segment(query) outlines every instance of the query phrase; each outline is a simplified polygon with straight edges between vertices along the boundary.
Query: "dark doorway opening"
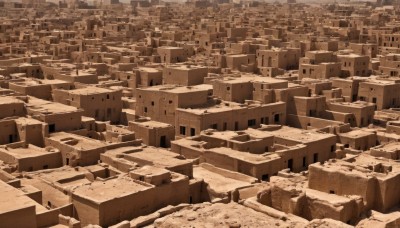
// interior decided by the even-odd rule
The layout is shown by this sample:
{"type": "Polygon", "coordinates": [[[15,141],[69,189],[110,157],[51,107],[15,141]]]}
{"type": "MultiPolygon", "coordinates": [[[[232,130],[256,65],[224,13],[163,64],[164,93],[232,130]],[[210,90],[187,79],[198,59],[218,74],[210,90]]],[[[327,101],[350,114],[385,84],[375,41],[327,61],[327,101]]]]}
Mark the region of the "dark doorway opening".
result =
{"type": "Polygon", "coordinates": [[[56,130],[55,125],[56,124],[49,124],[49,132],[51,133],[55,132],[55,128],[56,130]]]}
{"type": "Polygon", "coordinates": [[[293,171],[293,159],[289,159],[288,162],[288,168],[291,170],[289,171],[293,171]]]}
{"type": "Polygon", "coordinates": [[[167,147],[166,138],[166,136],[161,136],[160,139],[160,147],[165,148],[167,147]]]}
{"type": "Polygon", "coordinates": [[[318,162],[318,153],[314,153],[313,157],[313,161],[314,163],[318,162]]]}

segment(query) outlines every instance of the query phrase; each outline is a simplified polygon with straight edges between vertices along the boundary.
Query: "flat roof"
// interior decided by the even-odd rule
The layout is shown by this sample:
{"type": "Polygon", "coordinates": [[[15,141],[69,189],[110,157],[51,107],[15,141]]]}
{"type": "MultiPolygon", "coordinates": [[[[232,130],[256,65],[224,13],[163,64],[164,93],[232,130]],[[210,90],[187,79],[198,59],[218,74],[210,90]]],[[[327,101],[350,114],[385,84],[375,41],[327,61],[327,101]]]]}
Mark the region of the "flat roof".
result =
{"type": "Polygon", "coordinates": [[[0,147],[0,152],[2,152],[10,155],[17,159],[36,157],[53,154],[59,153],[61,152],[57,149],[53,148],[46,148],[48,149],[38,147],[30,144],[25,147],[14,148],[6,147],[0,147]]]}
{"type": "Polygon", "coordinates": [[[274,137],[274,135],[267,131],[263,131],[251,128],[248,128],[248,129],[240,131],[203,131],[202,130],[201,135],[208,137],[216,138],[226,140],[235,140],[236,137],[247,135],[253,139],[249,139],[249,140],[256,139],[270,138],[274,137]]]}
{"type": "Polygon", "coordinates": [[[143,127],[150,128],[159,128],[172,127],[172,125],[170,124],[165,123],[152,120],[148,120],[150,121],[138,122],[133,122],[132,120],[132,123],[143,127]]]}
{"type": "Polygon", "coordinates": [[[89,95],[98,94],[111,93],[116,91],[114,90],[108,89],[99,87],[89,86],[88,87],[71,90],[67,91],[71,94],[76,95],[89,95]]]}
{"type": "Polygon", "coordinates": [[[44,85],[50,85],[67,84],[71,84],[73,83],[61,80],[56,79],[52,80],[46,80],[48,79],[40,80],[31,80],[25,79],[27,80],[23,81],[10,82],[10,84],[13,84],[23,86],[27,86],[44,85]]]}
{"type": "Polygon", "coordinates": [[[72,190],[73,194],[98,204],[104,202],[130,195],[152,188],[150,185],[146,185],[125,176],[111,179],[102,181],[95,180],[95,181],[85,185],[79,186],[72,190]]]}
{"type": "Polygon", "coordinates": [[[371,107],[375,107],[375,104],[373,103],[371,103],[363,101],[357,101],[353,102],[332,102],[331,105],[339,105],[343,106],[356,108],[371,107]]]}
{"type": "Polygon", "coordinates": [[[25,125],[35,124],[39,124],[42,125],[43,123],[42,121],[28,117],[19,117],[19,118],[14,120],[16,124],[20,124],[24,126],[25,125]]]}
{"type": "Polygon", "coordinates": [[[42,212],[47,211],[47,209],[30,198],[23,192],[2,181],[0,181],[0,214],[4,214],[12,211],[16,211],[25,208],[35,206],[35,208],[36,214],[42,212]]]}
{"type": "Polygon", "coordinates": [[[353,157],[354,162],[350,163],[345,161],[339,160],[334,161],[330,160],[324,163],[325,164],[317,163],[312,164],[309,166],[318,167],[329,172],[336,172],[340,173],[344,175],[355,175],[364,178],[369,179],[375,177],[379,179],[384,179],[392,177],[393,175],[397,175],[400,171],[399,165],[395,163],[395,161],[387,159],[379,159],[367,154],[362,153],[353,157]],[[377,163],[388,164],[392,165],[393,171],[387,173],[375,172],[368,167],[379,164],[377,163]]]}
{"type": "Polygon", "coordinates": [[[140,167],[138,168],[130,171],[130,173],[138,174],[146,176],[152,176],[157,175],[168,174],[171,172],[167,170],[166,169],[152,166],[148,166],[146,165],[142,167],[140,167]]]}
{"type": "Polygon", "coordinates": [[[178,211],[164,217],[160,223],[162,227],[182,227],[182,223],[186,227],[306,227],[307,221],[291,219],[290,216],[284,220],[282,219],[272,217],[264,213],[258,212],[250,208],[234,202],[227,203],[229,204],[219,203],[212,204],[210,203],[204,203],[188,206],[178,211]]]}
{"type": "Polygon", "coordinates": [[[351,138],[356,138],[372,135],[376,134],[374,132],[362,129],[355,129],[357,130],[353,130],[345,133],[340,133],[339,136],[343,136],[351,138]]]}
{"type": "Polygon", "coordinates": [[[138,70],[140,71],[152,73],[162,73],[162,71],[157,69],[158,68],[146,67],[139,67],[138,70]]]}
{"type": "Polygon", "coordinates": [[[286,80],[278,79],[270,77],[262,77],[254,75],[242,75],[241,77],[225,76],[222,78],[214,79],[218,81],[222,81],[225,83],[233,84],[237,84],[249,82],[249,83],[253,82],[264,83],[274,84],[279,83],[284,83],[288,84],[288,81],[286,80]]]}
{"type": "Polygon", "coordinates": [[[52,183],[61,182],[64,180],[74,179],[78,177],[80,177],[84,178],[85,173],[89,173],[87,169],[82,167],[77,167],[63,166],[63,167],[52,169],[41,170],[32,172],[29,173],[30,176],[39,178],[49,183],[52,183]]]}
{"type": "Polygon", "coordinates": [[[199,65],[195,65],[181,64],[173,64],[175,65],[170,65],[166,66],[166,69],[172,69],[183,70],[187,71],[199,69],[208,69],[207,67],[199,65]]]}
{"type": "Polygon", "coordinates": [[[232,148],[223,147],[219,147],[217,148],[213,148],[205,150],[205,153],[210,152],[211,152],[227,156],[233,158],[257,164],[261,164],[269,162],[273,160],[279,160],[280,156],[276,154],[270,154],[266,156],[257,154],[253,154],[248,152],[244,152],[231,149],[232,148]]]}
{"type": "Polygon", "coordinates": [[[270,132],[276,137],[278,137],[296,141],[300,143],[307,143],[316,141],[329,138],[336,137],[335,135],[328,133],[319,132],[308,130],[306,130],[295,128],[284,126],[282,126],[282,128],[277,130],[271,131],[270,132]]]}
{"type": "Polygon", "coordinates": [[[162,46],[157,48],[164,49],[172,49],[177,50],[182,49],[183,51],[183,48],[181,47],[165,46],[162,46]]]}
{"type": "MultiPolygon", "coordinates": [[[[150,162],[155,166],[164,168],[190,164],[191,162],[190,160],[180,159],[181,155],[176,153],[171,152],[167,150],[153,147],[146,147],[141,150],[143,151],[127,154],[126,153],[125,157],[133,159],[136,163],[139,160],[150,162]]],[[[126,159],[129,160],[131,159],[126,159]]]]}
{"type": "Polygon", "coordinates": [[[13,104],[17,103],[21,104],[25,104],[24,103],[23,101],[18,99],[14,97],[6,96],[1,96],[0,99],[0,105],[13,104]]]}
{"type": "Polygon", "coordinates": [[[400,142],[395,142],[391,141],[393,142],[389,142],[385,144],[377,146],[378,147],[372,147],[371,149],[383,151],[392,152],[399,151],[400,149],[400,142]]]}
{"type": "MultiPolygon", "coordinates": [[[[353,159],[355,159],[354,164],[365,167],[366,166],[380,163],[384,165],[389,165],[392,167],[392,171],[387,174],[396,174],[400,173],[400,163],[399,163],[395,160],[384,158],[380,158],[372,156],[367,153],[362,153],[360,154],[353,159]]],[[[384,176],[388,176],[385,174],[379,173],[377,174],[381,174],[384,176]]]]}
{"type": "Polygon", "coordinates": [[[65,105],[57,102],[53,102],[40,99],[30,96],[28,96],[28,103],[26,103],[26,105],[31,112],[43,114],[63,113],[80,112],[82,111],[77,108],[72,106],[65,105]]]}
{"type": "Polygon", "coordinates": [[[107,144],[99,140],[97,140],[78,135],[70,133],[62,132],[58,132],[56,133],[52,133],[49,138],[49,139],[54,140],[79,150],[88,150],[106,147],[108,145],[107,144]]]}
{"type": "Polygon", "coordinates": [[[247,105],[231,102],[222,102],[224,103],[217,104],[210,106],[194,108],[179,108],[176,110],[180,110],[182,111],[191,113],[199,115],[204,114],[204,115],[212,113],[216,113],[227,112],[233,110],[241,109],[249,107],[247,105]]]}
{"type": "Polygon", "coordinates": [[[211,188],[217,192],[224,193],[229,192],[236,189],[250,186],[257,181],[257,179],[238,173],[234,172],[230,172],[225,170],[220,169],[208,164],[201,164],[198,166],[193,166],[193,177],[197,179],[203,179],[211,188]],[[235,174],[230,177],[228,175],[224,175],[224,171],[228,173],[231,173],[235,174]],[[239,178],[234,178],[237,176],[242,177],[240,181],[239,178]],[[221,173],[218,172],[221,171],[221,173]]]}
{"type": "Polygon", "coordinates": [[[212,90],[213,88],[213,86],[208,84],[202,84],[198,85],[190,86],[168,85],[160,85],[143,88],[138,88],[138,90],[151,91],[161,91],[171,93],[178,93],[176,94],[185,93],[196,92],[201,91],[205,91],[212,90]]]}

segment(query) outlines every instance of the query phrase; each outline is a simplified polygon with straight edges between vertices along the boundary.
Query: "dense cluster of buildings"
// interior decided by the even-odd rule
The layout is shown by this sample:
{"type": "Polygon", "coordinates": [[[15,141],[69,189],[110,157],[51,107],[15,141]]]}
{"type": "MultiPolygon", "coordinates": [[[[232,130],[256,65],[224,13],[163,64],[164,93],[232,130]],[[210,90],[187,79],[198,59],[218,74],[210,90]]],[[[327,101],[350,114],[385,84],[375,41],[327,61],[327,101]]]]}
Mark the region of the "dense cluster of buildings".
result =
{"type": "Polygon", "coordinates": [[[294,0],[268,2],[238,0],[191,0],[179,3],[150,0],[133,0],[126,2],[115,0],[24,0],[17,2],[0,0],[0,227],[67,227],[71,228],[96,227],[130,228],[141,227],[288,227],[362,228],[377,227],[398,228],[400,224],[400,2],[393,0],[332,2],[328,3],[298,3],[294,0]]]}

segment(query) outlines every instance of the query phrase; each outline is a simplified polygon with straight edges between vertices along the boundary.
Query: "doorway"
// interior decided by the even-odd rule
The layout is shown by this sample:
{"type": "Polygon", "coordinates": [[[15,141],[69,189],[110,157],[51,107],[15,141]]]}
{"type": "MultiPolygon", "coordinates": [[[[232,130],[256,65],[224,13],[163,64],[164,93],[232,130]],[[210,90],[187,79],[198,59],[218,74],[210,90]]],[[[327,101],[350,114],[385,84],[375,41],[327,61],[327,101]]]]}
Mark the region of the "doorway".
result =
{"type": "Polygon", "coordinates": [[[293,171],[293,159],[289,159],[288,162],[288,168],[291,170],[289,171],[293,171]]]}
{"type": "Polygon", "coordinates": [[[160,147],[165,148],[167,147],[166,138],[166,136],[161,136],[160,139],[160,147]]]}

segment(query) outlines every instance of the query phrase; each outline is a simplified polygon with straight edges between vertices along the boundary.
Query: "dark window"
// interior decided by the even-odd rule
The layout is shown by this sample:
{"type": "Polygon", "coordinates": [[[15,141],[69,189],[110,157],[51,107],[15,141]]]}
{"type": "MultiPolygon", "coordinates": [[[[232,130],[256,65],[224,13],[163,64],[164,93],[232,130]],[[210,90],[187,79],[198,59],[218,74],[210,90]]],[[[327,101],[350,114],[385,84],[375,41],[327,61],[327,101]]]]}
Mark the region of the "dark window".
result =
{"type": "Polygon", "coordinates": [[[9,137],[9,143],[13,143],[14,142],[14,138],[12,134],[10,134],[9,137]]]}
{"type": "Polygon", "coordinates": [[[274,121],[275,123],[279,123],[280,121],[280,115],[279,114],[275,114],[274,117],[274,121]]]}
{"type": "Polygon", "coordinates": [[[248,126],[250,127],[251,126],[255,126],[256,124],[256,120],[255,119],[251,119],[249,120],[248,121],[248,126]]]}
{"type": "Polygon", "coordinates": [[[314,153],[313,157],[313,161],[314,163],[318,162],[318,153],[314,153]]]}
{"type": "Polygon", "coordinates": [[[307,166],[306,161],[306,157],[304,155],[303,160],[303,167],[306,167],[307,166]]]}
{"type": "Polygon", "coordinates": [[[144,112],[147,113],[147,107],[144,107],[144,112]]]}
{"type": "Polygon", "coordinates": [[[331,190],[328,192],[331,194],[335,194],[335,191],[331,190]]]}
{"type": "Polygon", "coordinates": [[[43,168],[44,169],[48,169],[48,165],[44,165],[43,168]]]}
{"type": "Polygon", "coordinates": [[[264,174],[263,176],[262,174],[262,180],[265,181],[269,181],[269,175],[268,174],[264,174]]]}
{"type": "Polygon", "coordinates": [[[293,171],[293,159],[289,159],[288,162],[288,168],[291,170],[289,171],[293,171]]]}
{"type": "Polygon", "coordinates": [[[180,126],[180,134],[182,135],[186,135],[186,127],[184,126],[180,126]]]}
{"type": "Polygon", "coordinates": [[[191,128],[190,130],[190,134],[191,136],[195,136],[195,128],[191,128]]]}
{"type": "Polygon", "coordinates": [[[235,131],[238,131],[239,129],[239,124],[236,120],[235,125],[235,131]]]}
{"type": "Polygon", "coordinates": [[[56,131],[55,124],[49,124],[49,132],[52,133],[56,131]]]}
{"type": "Polygon", "coordinates": [[[335,152],[335,145],[332,145],[331,148],[331,152],[335,152]]]}
{"type": "Polygon", "coordinates": [[[161,136],[160,139],[160,147],[165,148],[167,147],[166,142],[166,136],[161,136]]]}
{"type": "Polygon", "coordinates": [[[218,128],[218,124],[213,124],[212,123],[211,128],[217,130],[218,128]]]}
{"type": "Polygon", "coordinates": [[[225,121],[223,124],[223,130],[226,131],[227,129],[227,123],[225,121]]]}

